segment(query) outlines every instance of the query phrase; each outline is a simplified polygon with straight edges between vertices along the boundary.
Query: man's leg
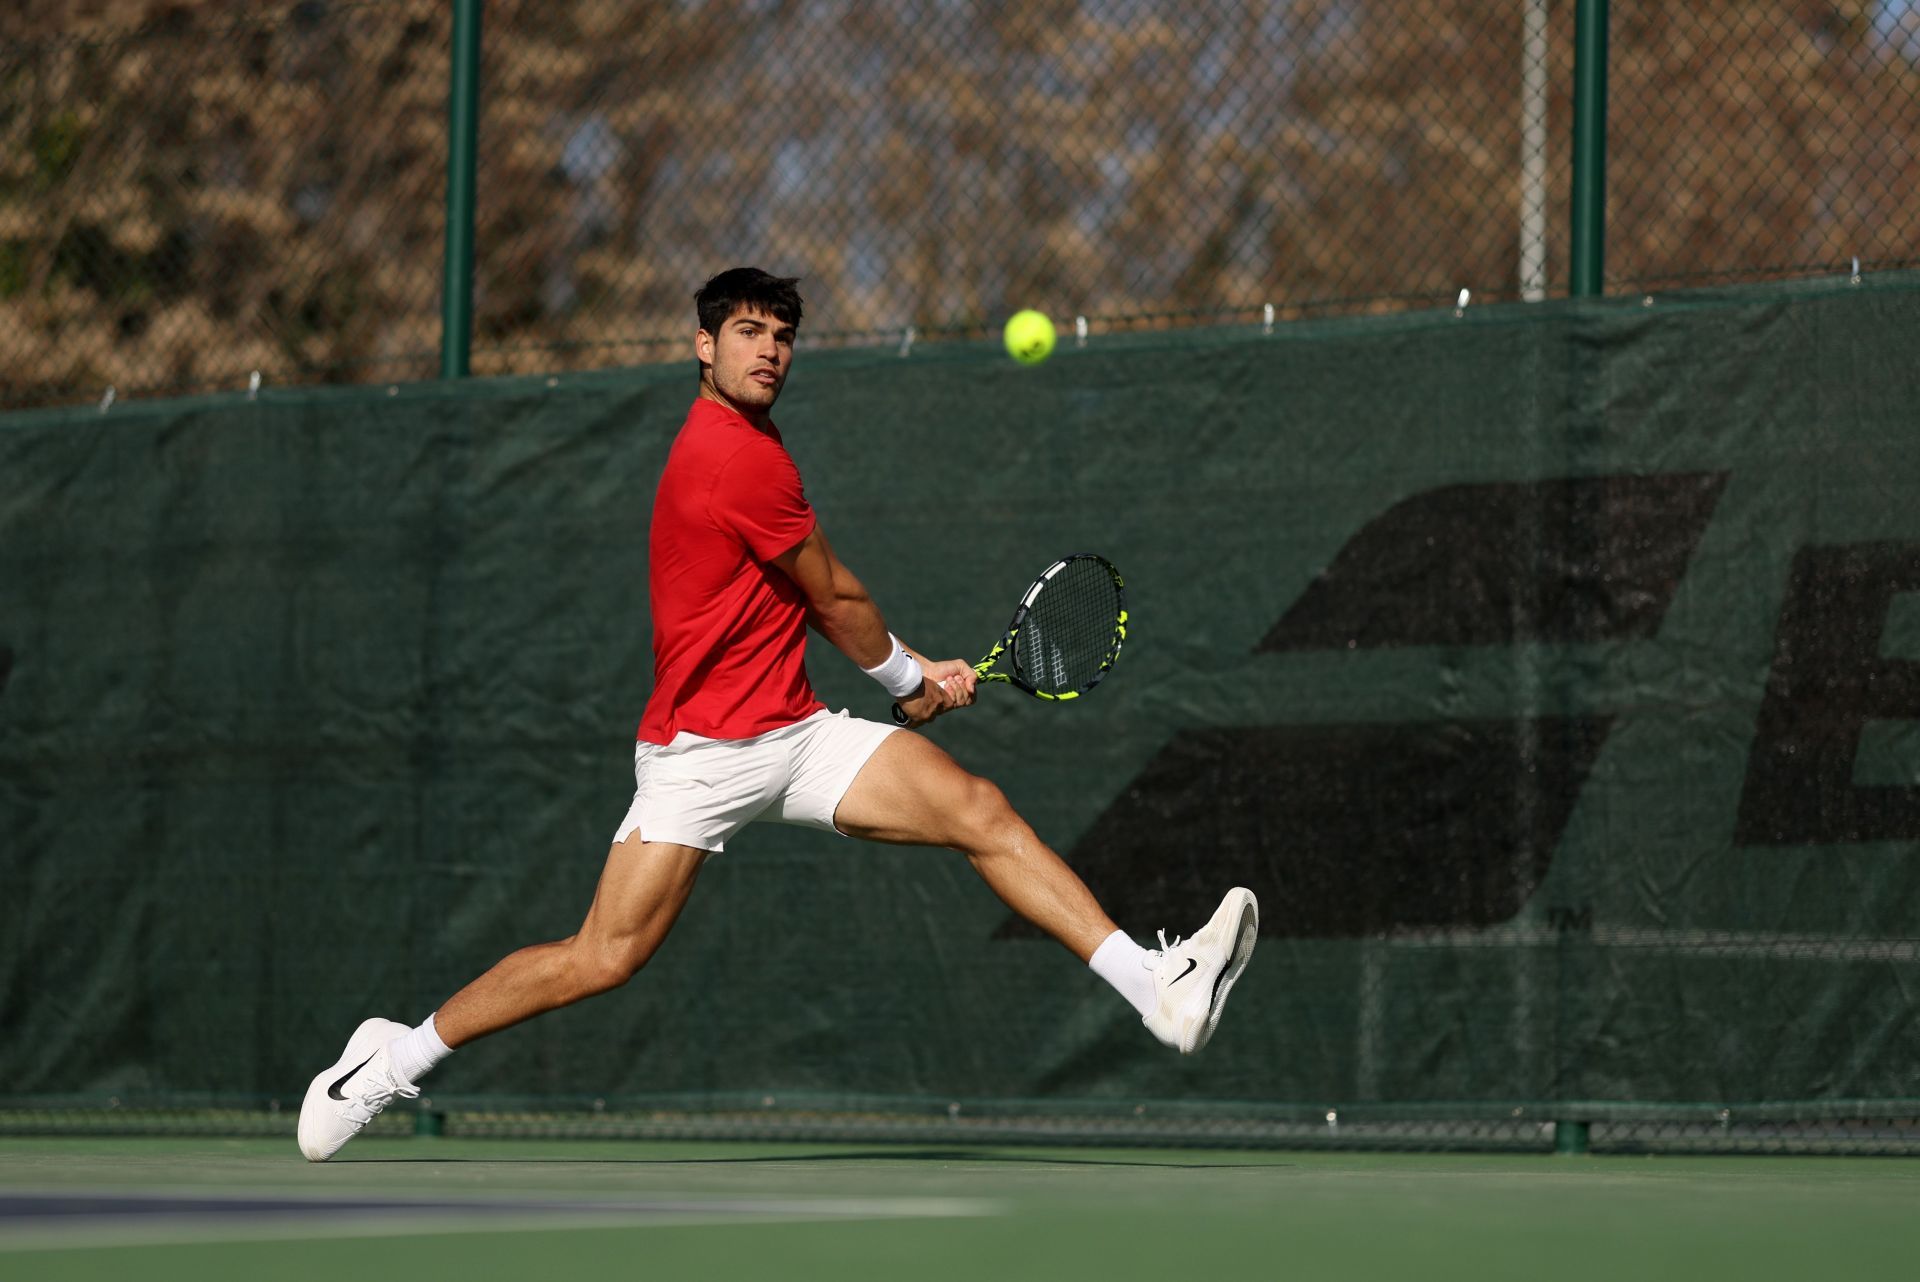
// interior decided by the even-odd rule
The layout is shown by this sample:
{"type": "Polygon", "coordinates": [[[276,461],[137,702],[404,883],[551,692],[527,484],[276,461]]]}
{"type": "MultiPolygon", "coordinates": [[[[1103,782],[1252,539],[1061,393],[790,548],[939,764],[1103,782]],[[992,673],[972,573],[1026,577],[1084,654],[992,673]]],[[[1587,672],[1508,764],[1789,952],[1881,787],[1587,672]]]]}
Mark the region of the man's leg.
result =
{"type": "Polygon", "coordinates": [[[992,782],[969,773],[940,748],[919,734],[898,731],[885,739],[862,768],[835,811],[834,823],[848,835],[881,842],[945,847],[961,852],[1003,902],[1085,961],[1118,929],[1074,871],[1034,833],[992,782]]]}
{"type": "Polygon", "coordinates": [[[1133,1005],[1157,1039],[1187,1055],[1203,1048],[1217,1026],[1228,994],[1248,961],[1257,935],[1258,907],[1250,890],[1232,888],[1212,917],[1191,939],[1168,945],[1161,934],[1162,950],[1147,952],[1114,925],[1078,876],[1036,836],[995,785],[964,770],[937,746],[916,733],[889,734],[863,766],[835,809],[834,824],[850,835],[890,843],[942,846],[961,851],[1007,906],[1066,946],[1133,1005]]]}
{"type": "Polygon", "coordinates": [[[683,845],[642,841],[637,834],[611,848],[597,890],[580,930],[568,939],[529,946],[509,955],[445,1002],[433,1016],[437,1033],[450,1049],[535,1016],[622,985],[647,962],[664,940],[691,893],[707,852],[683,845]]]}
{"type": "Polygon", "coordinates": [[[417,1030],[384,1018],[365,1021],[355,1032],[338,1062],[314,1078],[304,1099],[298,1130],[299,1146],[310,1161],[326,1161],[396,1097],[417,1096],[416,1072],[395,1069],[393,1052],[421,1039],[440,1041],[439,1053],[537,1015],[621,985],[649,960],[666,936],[691,893],[707,852],[683,845],[643,842],[637,834],[611,848],[593,901],[579,931],[566,939],[520,949],[458,992],[417,1030]]]}

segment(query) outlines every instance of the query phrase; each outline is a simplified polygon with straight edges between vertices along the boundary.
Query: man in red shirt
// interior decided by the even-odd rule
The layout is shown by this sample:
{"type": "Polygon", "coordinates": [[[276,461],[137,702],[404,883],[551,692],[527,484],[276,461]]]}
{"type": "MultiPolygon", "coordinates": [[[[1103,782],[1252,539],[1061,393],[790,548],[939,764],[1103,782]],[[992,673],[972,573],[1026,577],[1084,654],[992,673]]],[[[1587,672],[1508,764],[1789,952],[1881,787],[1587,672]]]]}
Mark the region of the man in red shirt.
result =
{"type": "Polygon", "coordinates": [[[1074,872],[1038,838],[994,784],[967,771],[931,741],[893,726],[828,712],[814,694],[803,667],[809,625],[885,687],[915,727],[974,701],[976,674],[964,659],[930,661],[895,639],[863,585],[833,553],[770,414],[790,369],[802,307],[794,281],[739,267],[710,279],[696,297],[700,392],[669,454],[657,494],[650,534],[650,581],[656,677],[636,740],[634,801],[615,839],[585,921],[573,937],[516,951],[453,996],[417,1028],[381,1018],[363,1022],[336,1063],[313,1078],[300,1114],[299,1145],[309,1160],[326,1161],[395,1097],[416,1097],[418,1080],[456,1047],[538,1014],[620,986],[646,963],[677,919],[704,863],[735,831],[757,819],[821,828],[882,842],[945,847],[960,851],[1004,903],[1067,947],[1130,1001],[1154,1036],[1185,1054],[1206,1043],[1255,942],[1258,908],[1250,891],[1236,887],[1194,939],[1146,951],[1117,928],[1074,872]]]}

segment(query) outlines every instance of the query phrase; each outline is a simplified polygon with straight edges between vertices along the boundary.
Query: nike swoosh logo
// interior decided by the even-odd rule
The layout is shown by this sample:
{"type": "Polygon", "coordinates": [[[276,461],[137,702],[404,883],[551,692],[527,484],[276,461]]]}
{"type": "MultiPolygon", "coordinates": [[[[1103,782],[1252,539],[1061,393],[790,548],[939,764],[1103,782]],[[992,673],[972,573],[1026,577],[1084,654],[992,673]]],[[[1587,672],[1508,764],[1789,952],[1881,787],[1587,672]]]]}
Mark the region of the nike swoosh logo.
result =
{"type": "Polygon", "coordinates": [[[372,1060],[373,1056],[369,1055],[366,1060],[349,1070],[329,1086],[327,1094],[335,1100],[344,1102],[346,1098],[341,1089],[359,1070],[372,1060]]]}
{"type": "Polygon", "coordinates": [[[1187,969],[1169,983],[1170,986],[1181,981],[1197,967],[1197,959],[1189,958],[1187,964],[1187,969]]]}

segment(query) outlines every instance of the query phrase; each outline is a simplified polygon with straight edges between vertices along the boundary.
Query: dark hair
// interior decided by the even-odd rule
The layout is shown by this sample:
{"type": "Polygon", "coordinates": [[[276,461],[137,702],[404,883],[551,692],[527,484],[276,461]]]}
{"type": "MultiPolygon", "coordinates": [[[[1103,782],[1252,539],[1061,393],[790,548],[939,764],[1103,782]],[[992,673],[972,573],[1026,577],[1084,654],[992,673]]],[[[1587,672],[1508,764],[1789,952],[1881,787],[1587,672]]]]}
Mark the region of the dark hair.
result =
{"type": "Polygon", "coordinates": [[[783,323],[798,327],[802,317],[802,302],[796,287],[798,278],[780,278],[754,267],[740,267],[724,271],[710,278],[695,295],[699,328],[715,336],[741,306],[767,312],[783,323]]]}

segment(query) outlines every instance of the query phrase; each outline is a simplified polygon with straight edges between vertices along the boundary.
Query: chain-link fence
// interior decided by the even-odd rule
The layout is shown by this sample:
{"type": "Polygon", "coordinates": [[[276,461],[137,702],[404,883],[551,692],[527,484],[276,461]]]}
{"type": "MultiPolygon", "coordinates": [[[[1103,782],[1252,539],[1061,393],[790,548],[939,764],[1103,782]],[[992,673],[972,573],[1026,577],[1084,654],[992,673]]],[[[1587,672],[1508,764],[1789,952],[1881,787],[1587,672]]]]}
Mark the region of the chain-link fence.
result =
{"type": "Polygon", "coordinates": [[[1362,3],[1206,3],[704,6],[635,18],[621,5],[489,7],[482,173],[479,364],[495,370],[634,356],[633,339],[663,335],[684,344],[689,291],[717,264],[747,259],[808,276],[812,328],[838,333],[977,331],[1020,306],[1107,320],[1220,315],[1252,307],[1389,306],[1437,302],[1463,283],[1513,294],[1519,268],[1518,214],[1526,126],[1521,5],[1425,5],[1427,24],[1362,3]]]}
{"type": "Polygon", "coordinates": [[[166,393],[240,386],[255,369],[277,382],[425,378],[436,369],[444,189],[448,16],[435,0],[350,6],[307,4],[257,20],[234,6],[173,7],[132,35],[9,43],[0,50],[0,403],[17,406],[100,397],[106,389],[166,393]]]}
{"type": "Polygon", "coordinates": [[[1830,0],[1820,3],[1757,3],[1717,0],[1687,4],[1615,1],[1610,45],[1607,276],[1610,288],[1640,289],[1762,277],[1902,266],[1920,259],[1920,3],[1915,0],[1830,0]]]}
{"type": "MultiPolygon", "coordinates": [[[[1093,1112],[1050,1101],[1023,1109],[1002,1101],[852,1112],[802,1106],[771,1096],[751,1106],[690,1110],[682,1106],[642,1107],[601,1100],[560,1108],[548,1100],[529,1106],[439,1108],[428,1098],[419,1108],[390,1110],[375,1119],[365,1134],[386,1139],[427,1134],[454,1138],[1031,1145],[1317,1150],[1453,1151],[1531,1153],[1920,1156],[1920,1117],[1847,1117],[1824,1122],[1802,1118],[1735,1117],[1730,1109],[1690,1118],[1682,1110],[1570,1123],[1522,1107],[1454,1118],[1326,1110],[1286,1117],[1223,1113],[1182,1115],[1144,1106],[1093,1112]]],[[[8,1104],[0,1107],[0,1136],[85,1136],[136,1135],[294,1137],[298,1101],[277,1100],[266,1106],[174,1109],[8,1104]]]]}
{"type": "MultiPolygon", "coordinates": [[[[1441,305],[1466,286],[1484,300],[1565,293],[1571,172],[1574,0],[1041,0],[1013,7],[945,2],[495,0],[484,6],[474,336],[476,373],[595,367],[673,356],[686,341],[691,289],[718,267],[746,261],[805,276],[813,338],[979,334],[1024,305],[1109,326],[1441,305]]],[[[432,375],[439,347],[451,11],[433,0],[309,1],[261,16],[232,0],[107,8],[127,29],[78,36],[59,30],[61,7],[29,6],[7,20],[0,72],[0,405],[21,406],[121,394],[236,388],[256,370],[272,382],[404,380],[432,375]]],[[[1920,237],[1920,4],[1913,0],[1740,3],[1613,3],[1607,280],[1614,289],[1905,264],[1920,237]]]]}

